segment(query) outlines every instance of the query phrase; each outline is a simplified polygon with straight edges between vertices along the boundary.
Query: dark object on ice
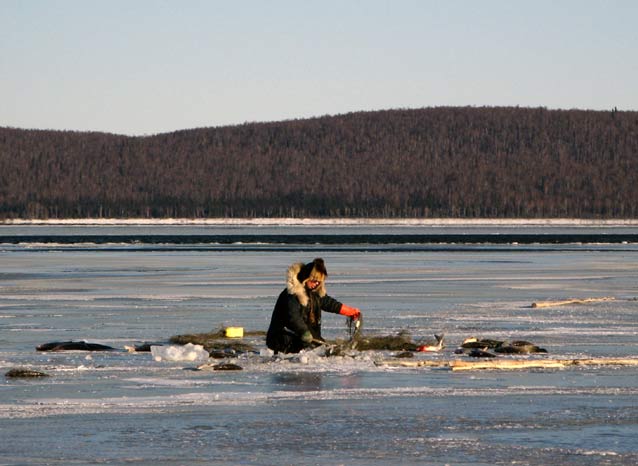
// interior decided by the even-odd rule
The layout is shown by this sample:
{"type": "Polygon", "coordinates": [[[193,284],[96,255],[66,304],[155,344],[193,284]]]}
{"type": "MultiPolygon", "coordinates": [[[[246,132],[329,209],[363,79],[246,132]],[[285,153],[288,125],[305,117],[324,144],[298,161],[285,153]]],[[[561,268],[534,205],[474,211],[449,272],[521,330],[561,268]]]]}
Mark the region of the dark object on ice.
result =
{"type": "Polygon", "coordinates": [[[489,352],[484,349],[480,349],[476,348],[471,350],[468,354],[468,356],[478,358],[494,358],[497,356],[489,352]]]}
{"type": "Polygon", "coordinates": [[[25,368],[13,368],[8,371],[5,375],[5,377],[12,378],[30,378],[45,377],[49,377],[49,374],[34,370],[25,368]]]}
{"type": "Polygon", "coordinates": [[[542,353],[547,353],[547,350],[539,347],[529,342],[525,341],[514,341],[508,344],[504,344],[494,349],[495,352],[505,354],[519,354],[542,353]]]}
{"type": "Polygon", "coordinates": [[[210,357],[214,359],[222,359],[230,357],[237,355],[236,351],[232,349],[224,349],[222,350],[214,350],[210,352],[209,353],[210,357]]]}
{"type": "Polygon", "coordinates": [[[150,352],[151,350],[151,346],[163,346],[163,344],[159,343],[150,343],[146,342],[139,345],[136,345],[134,348],[136,352],[150,352]]]}
{"type": "MultiPolygon", "coordinates": [[[[142,343],[144,344],[136,345],[134,347],[134,351],[137,352],[150,352],[152,344],[150,343],[142,343]]],[[[162,345],[158,345],[156,346],[160,346],[162,345]]]]}
{"type": "Polygon", "coordinates": [[[361,351],[368,350],[380,350],[403,351],[416,351],[418,345],[412,341],[408,333],[404,332],[400,332],[398,335],[382,336],[360,337],[356,340],[356,349],[361,351]]]}
{"type": "Polygon", "coordinates": [[[155,343],[144,342],[144,343],[137,345],[131,346],[125,345],[125,349],[129,352],[133,353],[134,352],[150,352],[151,350],[151,346],[162,346],[165,344],[154,342],[155,343]]]}
{"type": "Polygon", "coordinates": [[[414,353],[409,351],[403,351],[405,352],[401,352],[394,355],[395,358],[412,358],[414,357],[414,353]]]}
{"type": "MultiPolygon", "coordinates": [[[[210,353],[215,353],[220,351],[225,352],[232,351],[233,354],[257,351],[252,345],[240,342],[237,338],[227,338],[225,335],[225,329],[213,330],[207,333],[177,335],[170,338],[170,343],[184,345],[189,343],[202,345],[204,349],[210,353]]],[[[265,336],[265,332],[253,331],[255,332],[245,332],[244,336],[265,336]]]]}
{"type": "Polygon", "coordinates": [[[462,343],[461,348],[466,349],[494,349],[500,347],[504,343],[503,341],[488,339],[479,339],[472,337],[468,338],[462,343]]]}
{"type": "Polygon", "coordinates": [[[232,363],[222,363],[215,365],[211,368],[214,370],[225,371],[238,370],[242,370],[244,369],[240,366],[232,363]]]}
{"type": "Polygon", "coordinates": [[[50,351],[54,352],[67,351],[118,351],[117,349],[109,346],[95,343],[89,343],[85,341],[67,341],[63,342],[53,342],[40,345],[36,347],[36,351],[50,351]]]}
{"type": "Polygon", "coordinates": [[[457,352],[458,353],[467,353],[467,350],[480,349],[486,350],[491,348],[494,352],[504,354],[519,354],[542,353],[547,353],[547,350],[539,347],[527,341],[515,341],[509,342],[487,339],[467,338],[463,343],[457,352]]]}

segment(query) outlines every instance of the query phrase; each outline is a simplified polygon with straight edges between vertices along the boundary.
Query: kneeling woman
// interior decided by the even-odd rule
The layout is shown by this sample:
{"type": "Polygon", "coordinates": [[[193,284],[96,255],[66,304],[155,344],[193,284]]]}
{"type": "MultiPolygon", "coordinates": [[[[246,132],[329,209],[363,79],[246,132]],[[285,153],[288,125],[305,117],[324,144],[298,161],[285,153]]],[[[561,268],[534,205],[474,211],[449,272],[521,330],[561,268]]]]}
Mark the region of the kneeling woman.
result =
{"type": "Polygon", "coordinates": [[[359,309],[347,306],[327,295],[325,284],[327,272],[323,259],[318,258],[308,264],[298,263],[291,265],[287,272],[287,286],[280,294],[275,306],[267,334],[267,347],[276,352],[289,353],[295,353],[306,347],[311,347],[314,342],[323,340],[321,336],[321,311],[336,313],[355,319],[359,318],[361,314],[359,309]]]}

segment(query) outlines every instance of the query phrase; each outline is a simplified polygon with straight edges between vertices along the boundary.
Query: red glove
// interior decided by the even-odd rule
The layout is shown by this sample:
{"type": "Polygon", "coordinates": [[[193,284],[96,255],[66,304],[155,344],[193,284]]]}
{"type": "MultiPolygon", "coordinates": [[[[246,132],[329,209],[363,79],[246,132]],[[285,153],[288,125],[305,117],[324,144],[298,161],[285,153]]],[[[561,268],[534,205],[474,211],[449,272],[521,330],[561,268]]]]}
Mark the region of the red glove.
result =
{"type": "Polygon", "coordinates": [[[353,318],[355,320],[359,319],[361,314],[360,310],[357,308],[350,307],[344,304],[342,304],[342,306],[339,312],[339,314],[349,317],[353,318]]]}

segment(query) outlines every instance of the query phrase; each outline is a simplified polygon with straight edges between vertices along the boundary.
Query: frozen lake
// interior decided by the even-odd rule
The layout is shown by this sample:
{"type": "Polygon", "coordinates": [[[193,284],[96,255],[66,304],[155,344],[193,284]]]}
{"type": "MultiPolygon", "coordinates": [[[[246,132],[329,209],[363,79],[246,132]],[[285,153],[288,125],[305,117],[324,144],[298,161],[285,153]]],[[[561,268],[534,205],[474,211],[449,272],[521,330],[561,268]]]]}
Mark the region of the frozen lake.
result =
{"type": "MultiPolygon", "coordinates": [[[[390,335],[407,329],[416,341],[445,332],[447,348],[436,354],[416,354],[415,360],[470,359],[453,352],[467,336],[530,341],[547,349],[551,358],[608,357],[638,357],[638,243],[631,241],[609,243],[606,234],[637,235],[637,226],[588,227],[560,226],[439,226],[432,230],[417,226],[275,226],[96,226],[0,225],[0,368],[3,374],[13,367],[29,367],[51,374],[43,379],[0,379],[0,464],[389,464],[503,464],[632,465],[638,463],[638,367],[595,366],[529,370],[455,372],[439,368],[395,368],[374,364],[394,357],[395,352],[355,352],[345,357],[325,358],[313,353],[298,357],[275,358],[265,353],[263,337],[246,338],[258,351],[227,360],[243,367],[243,371],[193,371],[194,362],[156,362],[149,353],[95,352],[36,353],[35,346],[50,341],[84,340],[118,347],[146,341],[165,341],[172,335],[210,331],[225,326],[240,326],[248,330],[266,330],[277,294],[283,289],[285,270],[291,263],[324,257],[328,270],[328,294],[363,311],[365,335],[390,335]],[[379,235],[427,235],[443,235],[591,234],[600,236],[600,242],[512,243],[405,242],[377,241],[379,235]],[[242,235],[242,239],[264,235],[351,235],[375,235],[375,242],[287,243],[201,243],[173,239],[198,235],[242,235]],[[2,237],[120,235],[118,242],[3,242],[2,237]],[[611,296],[613,301],[532,309],[532,301],[611,296]],[[172,239],[151,245],[125,238],[163,235],[172,239]]],[[[325,338],[346,338],[345,318],[325,313],[322,321],[325,338]]]]}

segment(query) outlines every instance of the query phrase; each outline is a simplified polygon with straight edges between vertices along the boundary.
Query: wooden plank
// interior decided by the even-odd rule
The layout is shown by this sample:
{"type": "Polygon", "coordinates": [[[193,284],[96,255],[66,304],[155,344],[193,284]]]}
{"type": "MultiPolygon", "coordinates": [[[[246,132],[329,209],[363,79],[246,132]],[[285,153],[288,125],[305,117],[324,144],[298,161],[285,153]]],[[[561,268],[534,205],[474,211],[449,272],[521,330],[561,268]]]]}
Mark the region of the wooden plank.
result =
{"type": "Polygon", "coordinates": [[[533,302],[531,305],[532,308],[539,308],[552,307],[564,305],[575,304],[584,304],[615,300],[615,297],[601,297],[599,298],[571,299],[567,300],[551,301],[545,301],[533,302]]]}
{"type": "Polygon", "coordinates": [[[507,370],[541,368],[561,368],[579,365],[586,366],[607,366],[611,365],[624,366],[638,366],[638,358],[634,357],[628,358],[619,358],[603,357],[601,358],[561,359],[493,359],[476,361],[454,360],[445,361],[429,360],[385,360],[375,361],[375,365],[379,366],[398,367],[408,367],[412,368],[421,367],[447,367],[455,371],[484,370],[507,370]]]}
{"type": "Polygon", "coordinates": [[[450,365],[453,371],[472,370],[495,369],[503,369],[508,370],[517,369],[540,368],[560,368],[565,367],[564,363],[558,360],[496,360],[472,361],[451,361],[449,365],[450,365]]]}

